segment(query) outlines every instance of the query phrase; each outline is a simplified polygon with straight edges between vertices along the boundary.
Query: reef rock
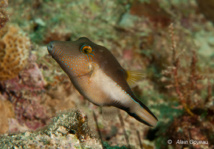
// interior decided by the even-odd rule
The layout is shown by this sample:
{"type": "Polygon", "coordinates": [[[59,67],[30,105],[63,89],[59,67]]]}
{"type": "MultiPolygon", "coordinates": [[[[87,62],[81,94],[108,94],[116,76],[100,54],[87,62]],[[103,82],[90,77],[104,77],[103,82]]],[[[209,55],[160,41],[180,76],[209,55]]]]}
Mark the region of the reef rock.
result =
{"type": "Polygon", "coordinates": [[[54,120],[45,128],[41,130],[33,132],[29,131],[23,132],[25,133],[11,134],[7,134],[0,136],[0,148],[94,148],[98,149],[102,148],[102,147],[98,140],[94,138],[91,134],[92,133],[89,129],[87,122],[87,118],[77,111],[68,111],[70,112],[60,114],[56,117],[52,119],[54,120]]]}

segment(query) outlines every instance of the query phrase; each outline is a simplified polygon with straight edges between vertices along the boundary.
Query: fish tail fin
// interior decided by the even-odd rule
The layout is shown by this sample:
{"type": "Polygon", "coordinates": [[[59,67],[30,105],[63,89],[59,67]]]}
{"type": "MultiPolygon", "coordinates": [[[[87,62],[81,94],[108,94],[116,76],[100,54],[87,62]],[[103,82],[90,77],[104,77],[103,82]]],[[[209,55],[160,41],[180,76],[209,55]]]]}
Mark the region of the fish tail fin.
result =
{"type": "Polygon", "coordinates": [[[155,116],[149,109],[149,108],[144,105],[144,104],[140,102],[140,103],[135,102],[135,106],[134,104],[130,110],[130,112],[128,112],[129,114],[130,115],[139,121],[149,126],[154,127],[155,127],[158,121],[158,120],[155,116]]]}

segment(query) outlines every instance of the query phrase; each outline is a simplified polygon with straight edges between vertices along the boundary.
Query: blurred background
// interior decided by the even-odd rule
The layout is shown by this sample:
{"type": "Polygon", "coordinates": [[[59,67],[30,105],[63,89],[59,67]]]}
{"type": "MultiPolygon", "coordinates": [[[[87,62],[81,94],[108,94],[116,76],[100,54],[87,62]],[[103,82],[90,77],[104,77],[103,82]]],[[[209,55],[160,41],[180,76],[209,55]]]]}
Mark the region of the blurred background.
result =
{"type": "MultiPolygon", "coordinates": [[[[102,138],[106,148],[132,148],[159,149],[174,148],[197,149],[214,148],[214,39],[214,0],[113,0],[107,1],[99,0],[0,0],[0,134],[24,132],[40,129],[49,124],[51,119],[61,112],[71,109],[78,109],[82,114],[87,115],[88,124],[96,142],[100,142],[100,137],[97,132],[96,123],[92,111],[95,113],[102,138]],[[83,36],[87,37],[92,41],[109,49],[126,70],[143,70],[146,77],[131,88],[135,94],[143,103],[149,107],[159,120],[158,124],[154,129],[144,125],[129,116],[124,112],[103,114],[100,108],[87,101],[77,92],[64,72],[48,53],[46,46],[50,41],[56,40],[65,41],[75,40],[83,36]],[[195,140],[195,143],[181,142],[195,140]],[[205,142],[196,143],[200,140],[205,142]]],[[[68,142],[62,144],[58,143],[58,147],[66,148],[68,142]]],[[[87,138],[80,141],[87,142],[87,138]]],[[[55,143],[46,143],[47,146],[55,143]]]]}

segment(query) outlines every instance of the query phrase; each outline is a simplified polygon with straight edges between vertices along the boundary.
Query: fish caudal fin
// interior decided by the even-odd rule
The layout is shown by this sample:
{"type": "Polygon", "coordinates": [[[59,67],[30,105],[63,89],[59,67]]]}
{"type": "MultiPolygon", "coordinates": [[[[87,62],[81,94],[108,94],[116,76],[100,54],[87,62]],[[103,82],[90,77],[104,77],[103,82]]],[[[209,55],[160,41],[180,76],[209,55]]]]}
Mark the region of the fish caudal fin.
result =
{"type": "Polygon", "coordinates": [[[129,114],[130,115],[139,121],[149,126],[154,127],[155,127],[158,121],[158,120],[154,115],[146,106],[141,103],[140,104],[136,103],[134,103],[136,104],[131,107],[130,112],[128,112],[129,114]]]}

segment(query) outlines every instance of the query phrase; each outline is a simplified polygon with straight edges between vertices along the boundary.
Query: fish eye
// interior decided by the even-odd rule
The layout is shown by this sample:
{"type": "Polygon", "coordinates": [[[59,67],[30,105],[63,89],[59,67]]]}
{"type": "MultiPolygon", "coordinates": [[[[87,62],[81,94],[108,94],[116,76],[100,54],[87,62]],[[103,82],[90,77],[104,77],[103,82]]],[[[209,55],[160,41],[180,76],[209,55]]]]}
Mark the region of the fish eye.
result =
{"type": "Polygon", "coordinates": [[[81,52],[85,54],[89,54],[93,52],[91,51],[93,51],[91,46],[87,45],[83,45],[80,50],[81,50],[81,52]]]}

